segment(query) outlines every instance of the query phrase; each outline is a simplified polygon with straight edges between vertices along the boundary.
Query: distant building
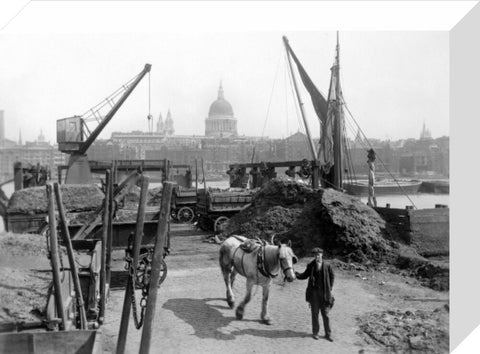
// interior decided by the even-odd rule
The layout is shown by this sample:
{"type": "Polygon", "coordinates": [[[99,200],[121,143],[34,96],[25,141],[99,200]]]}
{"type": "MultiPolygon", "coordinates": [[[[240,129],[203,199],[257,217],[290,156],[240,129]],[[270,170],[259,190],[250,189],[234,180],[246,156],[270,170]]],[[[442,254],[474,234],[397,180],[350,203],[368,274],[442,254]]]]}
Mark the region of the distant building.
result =
{"type": "Polygon", "coordinates": [[[234,116],[233,110],[231,105],[224,97],[224,93],[222,83],[219,84],[218,97],[210,106],[208,116],[205,120],[205,136],[226,137],[237,136],[237,120],[234,116]]]}
{"type": "Polygon", "coordinates": [[[65,163],[66,159],[66,155],[58,151],[58,147],[47,142],[41,130],[40,134],[36,140],[32,142],[27,142],[23,145],[4,139],[2,146],[0,149],[0,182],[13,178],[13,166],[15,162],[20,162],[25,165],[35,165],[39,164],[43,166],[48,166],[51,172],[52,179],[57,177],[57,166],[65,163]]]}
{"type": "MultiPolygon", "coordinates": [[[[111,139],[94,142],[88,153],[90,160],[137,159],[148,159],[152,160],[167,159],[178,164],[190,164],[193,168],[196,160],[198,167],[203,160],[205,173],[225,173],[229,164],[268,161],[295,161],[312,158],[306,134],[297,132],[284,139],[270,139],[266,137],[238,136],[237,123],[231,104],[225,99],[222,84],[220,83],[217,99],[210,105],[208,116],[205,120],[205,136],[193,135],[174,135],[174,119],[169,109],[165,119],[159,114],[155,132],[150,133],[140,131],[112,133],[111,139]]],[[[420,135],[421,139],[411,139],[400,141],[384,141],[377,139],[364,139],[358,130],[355,140],[349,142],[347,152],[349,164],[346,168],[350,174],[355,175],[359,178],[363,178],[368,174],[367,151],[372,146],[377,155],[376,172],[379,177],[386,177],[403,175],[408,176],[435,175],[449,176],[449,141],[448,136],[432,140],[430,132],[424,124],[420,135]]],[[[319,141],[314,141],[316,147],[319,141]]]]}

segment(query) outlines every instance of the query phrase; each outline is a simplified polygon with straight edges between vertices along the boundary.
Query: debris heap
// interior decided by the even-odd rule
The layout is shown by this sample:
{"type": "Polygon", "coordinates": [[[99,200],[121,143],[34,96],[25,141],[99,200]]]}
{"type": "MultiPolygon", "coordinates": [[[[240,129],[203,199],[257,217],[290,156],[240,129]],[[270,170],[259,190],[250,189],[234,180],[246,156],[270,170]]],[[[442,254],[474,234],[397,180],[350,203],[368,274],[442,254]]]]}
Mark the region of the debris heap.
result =
{"type": "Polygon", "coordinates": [[[290,240],[295,253],[300,256],[308,255],[311,248],[321,246],[329,257],[334,257],[347,262],[355,262],[368,267],[375,267],[379,265],[390,265],[393,271],[405,271],[411,276],[419,278],[426,285],[438,290],[448,290],[449,271],[447,266],[433,262],[421,256],[406,242],[394,237],[390,234],[392,229],[374,209],[362,203],[359,199],[331,189],[314,190],[307,186],[292,180],[276,178],[270,181],[259,190],[253,199],[252,205],[233,217],[220,237],[224,238],[236,233],[251,238],[256,237],[270,241],[272,235],[284,240],[290,240]]]}
{"type": "Polygon", "coordinates": [[[410,311],[391,310],[387,311],[370,313],[363,316],[358,319],[360,327],[359,334],[364,338],[367,343],[377,345],[384,348],[386,352],[399,353],[449,353],[449,310],[447,305],[432,311],[426,311],[422,310],[410,311]]]}
{"type": "Polygon", "coordinates": [[[0,235],[0,279],[2,279],[2,285],[0,288],[0,297],[2,304],[0,311],[0,322],[37,321],[41,320],[47,300],[48,290],[52,280],[51,272],[45,271],[48,267],[46,239],[37,235],[23,234],[15,234],[2,232],[0,235]]]}
{"type": "Polygon", "coordinates": [[[255,195],[252,205],[231,219],[224,236],[237,233],[250,237],[257,237],[269,240],[272,235],[291,240],[295,252],[300,255],[306,255],[309,249],[315,246],[323,247],[330,255],[339,256],[355,261],[364,263],[371,261],[388,261],[392,255],[392,246],[383,236],[385,221],[371,208],[366,206],[358,199],[330,189],[314,190],[307,186],[291,180],[277,178],[270,181],[255,195]]]}
{"type": "MultiPolygon", "coordinates": [[[[60,188],[63,203],[66,211],[69,212],[93,210],[102,205],[104,197],[103,193],[98,186],[91,184],[62,184],[60,188]]],[[[48,203],[46,191],[46,186],[40,187],[33,187],[19,190],[14,192],[11,197],[8,204],[7,209],[7,214],[40,214],[48,212],[48,203]]]]}

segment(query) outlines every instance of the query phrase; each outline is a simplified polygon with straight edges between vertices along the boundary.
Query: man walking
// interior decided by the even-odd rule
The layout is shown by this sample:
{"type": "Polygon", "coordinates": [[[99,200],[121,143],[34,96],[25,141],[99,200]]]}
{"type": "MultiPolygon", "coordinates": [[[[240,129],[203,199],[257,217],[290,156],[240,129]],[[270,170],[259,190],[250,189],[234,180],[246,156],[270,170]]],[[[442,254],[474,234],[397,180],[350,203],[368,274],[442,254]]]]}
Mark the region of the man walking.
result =
{"type": "Polygon", "coordinates": [[[319,313],[321,313],[325,332],[325,338],[332,342],[331,331],[328,314],[334,303],[334,298],[331,293],[334,282],[334,274],[330,265],[323,261],[323,250],[319,248],[314,248],[312,252],[314,256],[314,260],[308,264],[306,270],[302,273],[295,272],[297,279],[303,280],[308,278],[308,283],[306,291],[306,301],[309,302],[311,310],[313,339],[319,340],[319,313]]]}

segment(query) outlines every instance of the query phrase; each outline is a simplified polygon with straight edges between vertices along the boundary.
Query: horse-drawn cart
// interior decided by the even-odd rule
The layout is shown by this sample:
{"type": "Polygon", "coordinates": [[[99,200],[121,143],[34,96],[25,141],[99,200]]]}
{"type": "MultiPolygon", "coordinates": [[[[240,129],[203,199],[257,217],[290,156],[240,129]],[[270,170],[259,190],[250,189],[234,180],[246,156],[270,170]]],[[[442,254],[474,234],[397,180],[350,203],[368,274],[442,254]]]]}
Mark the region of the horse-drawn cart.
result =
{"type": "Polygon", "coordinates": [[[197,188],[187,188],[177,185],[174,189],[172,194],[172,198],[171,215],[173,219],[181,223],[190,223],[194,221],[196,214],[197,192],[197,188]]]}
{"type": "Polygon", "coordinates": [[[251,190],[232,188],[224,190],[208,188],[207,190],[203,189],[199,190],[197,197],[198,226],[204,230],[212,230],[216,233],[220,232],[223,228],[224,224],[234,215],[251,205],[252,199],[254,192],[251,190]]]}

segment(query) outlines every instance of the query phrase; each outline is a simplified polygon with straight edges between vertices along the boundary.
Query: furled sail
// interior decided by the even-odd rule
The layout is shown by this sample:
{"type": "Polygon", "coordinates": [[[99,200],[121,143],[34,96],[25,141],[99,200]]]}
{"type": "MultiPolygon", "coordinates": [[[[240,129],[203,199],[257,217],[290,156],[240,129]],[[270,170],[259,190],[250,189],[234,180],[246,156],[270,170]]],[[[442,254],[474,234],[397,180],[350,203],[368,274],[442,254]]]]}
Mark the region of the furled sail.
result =
{"type": "Polygon", "coordinates": [[[320,121],[322,126],[326,122],[327,118],[327,101],[317,88],[313,82],[310,78],[295,54],[287,41],[286,43],[285,41],[288,52],[294,60],[303,83],[309,94],[311,98],[316,114],[320,121]]]}
{"type": "Polygon", "coordinates": [[[331,69],[331,77],[328,98],[327,118],[322,131],[321,136],[319,150],[319,159],[321,168],[327,183],[336,188],[342,188],[342,178],[343,136],[344,113],[343,104],[344,102],[340,83],[339,70],[339,55],[338,32],[337,34],[337,45],[335,62],[331,69]]]}
{"type": "Polygon", "coordinates": [[[344,119],[343,100],[340,84],[339,73],[339,54],[338,31],[337,34],[337,43],[335,63],[331,69],[331,76],[328,100],[322,95],[308,75],[290,46],[285,36],[284,40],[288,55],[294,60],[303,83],[311,98],[315,112],[320,121],[320,142],[317,156],[321,167],[323,184],[327,187],[342,188],[342,177],[343,133],[343,123],[344,119]]]}

